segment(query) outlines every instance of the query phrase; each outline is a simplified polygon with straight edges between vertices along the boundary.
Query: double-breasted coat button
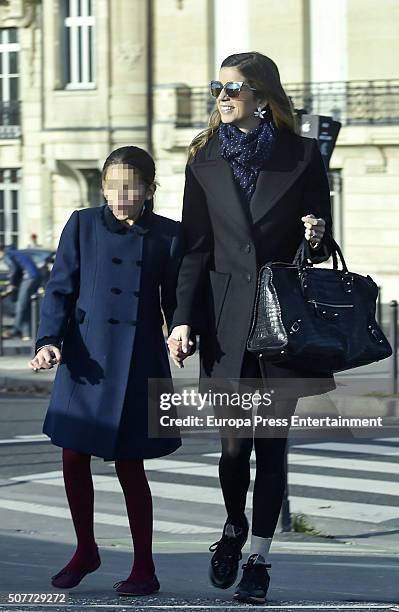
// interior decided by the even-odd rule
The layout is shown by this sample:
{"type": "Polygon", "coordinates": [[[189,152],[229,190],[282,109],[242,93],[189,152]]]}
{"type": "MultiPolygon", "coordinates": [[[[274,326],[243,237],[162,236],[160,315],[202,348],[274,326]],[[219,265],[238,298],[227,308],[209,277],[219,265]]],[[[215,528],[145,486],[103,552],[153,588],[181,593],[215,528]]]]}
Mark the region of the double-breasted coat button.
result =
{"type": "Polygon", "coordinates": [[[120,264],[122,263],[122,259],[121,259],[117,257],[113,257],[112,260],[112,262],[116,264],[120,264]]]}
{"type": "Polygon", "coordinates": [[[135,297],[139,297],[140,293],[138,290],[135,290],[133,293],[135,297]]]}
{"type": "Polygon", "coordinates": [[[250,253],[251,251],[251,246],[249,243],[245,245],[244,250],[246,253],[250,253]]]}
{"type": "Polygon", "coordinates": [[[137,260],[136,263],[136,265],[141,267],[143,264],[143,260],[137,260]]]}
{"type": "Polygon", "coordinates": [[[118,295],[122,293],[122,290],[121,289],[116,287],[112,287],[111,290],[112,293],[117,294],[118,294],[118,295]]]}
{"type": "Polygon", "coordinates": [[[119,324],[120,322],[119,320],[111,318],[109,318],[108,321],[110,324],[119,324]]]}
{"type": "Polygon", "coordinates": [[[249,272],[248,274],[247,272],[246,277],[247,282],[251,282],[252,278],[252,276],[249,272]]]}

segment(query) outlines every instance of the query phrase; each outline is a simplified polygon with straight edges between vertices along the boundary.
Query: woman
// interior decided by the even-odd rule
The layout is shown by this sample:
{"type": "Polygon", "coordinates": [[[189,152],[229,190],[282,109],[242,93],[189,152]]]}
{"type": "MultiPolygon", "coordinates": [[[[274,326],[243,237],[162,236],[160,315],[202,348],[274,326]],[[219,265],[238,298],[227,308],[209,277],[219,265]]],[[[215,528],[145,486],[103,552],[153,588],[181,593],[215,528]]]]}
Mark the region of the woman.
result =
{"type": "MultiPolygon", "coordinates": [[[[329,257],[328,239],[332,226],[328,180],[316,140],[297,136],[292,106],[281,85],[277,67],[273,61],[259,53],[242,53],[229,56],[222,64],[218,81],[211,81],[211,92],[218,104],[210,119],[209,127],[193,140],[187,165],[182,220],[186,243],[186,250],[178,277],[177,306],[168,343],[172,358],[178,367],[183,367],[183,360],[195,350],[195,334],[200,333],[201,385],[205,390],[213,378],[261,378],[258,361],[246,348],[256,291],[257,271],[267,261],[292,261],[304,234],[311,244],[313,263],[325,261],[329,257]]],[[[284,455],[286,440],[285,436],[277,438],[255,437],[256,475],[254,488],[251,550],[234,598],[253,603],[264,603],[269,583],[268,554],[280,511],[284,487],[284,455]]],[[[227,513],[227,518],[221,539],[209,549],[215,551],[210,564],[210,578],[215,587],[228,588],[235,582],[242,550],[248,535],[249,527],[244,512],[250,477],[249,464],[253,438],[222,437],[222,452],[219,465],[219,475],[227,513]]],[[[311,375],[265,362],[267,378],[302,378],[311,375]]],[[[295,410],[298,395],[274,408],[289,417],[295,410]]],[[[324,390],[334,388],[332,375],[326,373],[324,390]]],[[[304,391],[300,395],[313,394],[312,390],[304,391]]]]}
{"type": "Polygon", "coordinates": [[[105,161],[102,172],[102,185],[107,204],[99,207],[74,211],[62,233],[54,266],[46,288],[36,346],[37,352],[30,364],[32,369],[47,368],[60,363],[43,429],[55,445],[62,447],[64,483],[77,537],[77,549],[70,562],[52,578],[53,586],[66,589],[75,587],[87,573],[95,571],[101,563],[93,531],[93,486],[90,462],[92,455],[115,461],[115,467],[125,498],[134,547],[134,565],[128,578],[113,585],[119,595],[147,595],[160,589],[152,557],[152,499],[143,465],[143,459],[169,455],[181,445],[180,437],[165,439],[148,435],[148,378],[158,378],[170,393],[170,367],[162,329],[161,305],[169,325],[175,305],[176,276],[181,257],[180,224],[152,212],[155,187],[155,167],[151,156],[138,147],[127,146],[114,150],[105,161]]]}

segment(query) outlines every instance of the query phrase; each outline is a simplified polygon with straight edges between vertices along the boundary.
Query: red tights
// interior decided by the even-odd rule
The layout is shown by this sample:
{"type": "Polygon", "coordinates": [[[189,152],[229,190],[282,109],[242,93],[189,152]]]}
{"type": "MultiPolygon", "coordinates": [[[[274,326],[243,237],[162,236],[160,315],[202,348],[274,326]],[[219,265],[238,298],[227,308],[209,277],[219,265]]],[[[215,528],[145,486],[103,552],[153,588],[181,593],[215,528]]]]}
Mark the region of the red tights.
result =
{"type": "MultiPolygon", "coordinates": [[[[133,543],[134,553],[134,560],[132,570],[127,580],[136,581],[141,581],[152,577],[155,570],[152,557],[152,526],[153,518],[151,493],[144,469],[143,460],[115,460],[116,472],[124,494],[133,543]]],[[[94,535],[94,491],[90,464],[91,460],[90,455],[68,449],[63,449],[63,472],[66,493],[77,538],[77,548],[74,555],[66,567],[70,570],[80,569],[88,565],[95,556],[96,546],[94,535]]]]}

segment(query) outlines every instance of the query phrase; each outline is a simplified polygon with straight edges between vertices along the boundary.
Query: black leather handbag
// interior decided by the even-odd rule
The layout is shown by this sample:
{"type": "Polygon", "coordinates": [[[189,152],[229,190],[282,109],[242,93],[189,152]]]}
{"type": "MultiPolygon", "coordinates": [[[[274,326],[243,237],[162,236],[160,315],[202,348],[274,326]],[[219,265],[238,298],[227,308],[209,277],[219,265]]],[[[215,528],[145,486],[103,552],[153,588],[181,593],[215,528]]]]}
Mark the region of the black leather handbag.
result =
{"type": "Polygon", "coordinates": [[[305,238],[298,249],[292,264],[283,262],[271,262],[264,265],[259,272],[256,298],[251,329],[247,342],[247,349],[267,361],[316,372],[337,372],[364,365],[387,358],[392,354],[392,348],[375,319],[378,287],[369,275],[365,276],[348,271],[342,252],[335,240],[329,236],[333,261],[333,268],[314,267],[310,261],[310,248],[305,238]],[[337,253],[341,261],[342,271],[338,265],[337,253]]]}

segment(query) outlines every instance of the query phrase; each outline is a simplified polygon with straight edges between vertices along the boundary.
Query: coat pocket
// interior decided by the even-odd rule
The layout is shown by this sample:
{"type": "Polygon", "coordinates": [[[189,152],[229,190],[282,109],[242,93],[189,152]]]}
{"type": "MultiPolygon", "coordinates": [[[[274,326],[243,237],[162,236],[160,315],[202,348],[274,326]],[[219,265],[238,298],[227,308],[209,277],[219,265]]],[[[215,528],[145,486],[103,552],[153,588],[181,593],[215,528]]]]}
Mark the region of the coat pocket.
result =
{"type": "Polygon", "coordinates": [[[77,322],[77,323],[81,324],[84,322],[86,314],[86,311],[78,307],[76,307],[75,310],[75,319],[77,322]]]}
{"type": "Polygon", "coordinates": [[[227,292],[231,276],[231,273],[224,273],[212,270],[210,270],[209,275],[210,279],[211,291],[211,296],[215,325],[216,330],[219,324],[221,315],[227,292]]]}

